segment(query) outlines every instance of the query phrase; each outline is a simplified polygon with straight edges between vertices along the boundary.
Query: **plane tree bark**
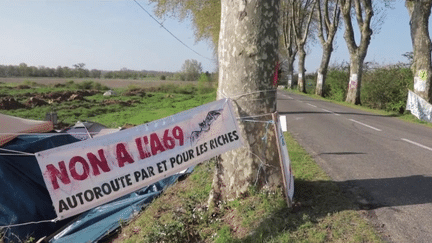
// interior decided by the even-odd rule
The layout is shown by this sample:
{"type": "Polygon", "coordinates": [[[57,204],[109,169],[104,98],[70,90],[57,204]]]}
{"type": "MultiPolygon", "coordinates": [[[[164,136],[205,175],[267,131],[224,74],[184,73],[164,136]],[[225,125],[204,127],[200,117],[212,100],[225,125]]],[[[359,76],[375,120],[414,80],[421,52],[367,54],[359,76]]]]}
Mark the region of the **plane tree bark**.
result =
{"type": "Polygon", "coordinates": [[[432,93],[431,82],[432,78],[431,61],[431,40],[429,34],[429,19],[431,12],[432,0],[406,0],[406,7],[409,13],[410,19],[410,26],[413,49],[413,58],[412,69],[414,76],[414,92],[428,102],[432,102],[432,93]]]}
{"type": "Polygon", "coordinates": [[[368,47],[370,43],[371,37],[373,32],[371,28],[371,21],[374,14],[371,0],[341,0],[342,13],[345,26],[344,38],[346,42],[350,55],[350,77],[347,94],[346,101],[353,104],[361,104],[360,98],[361,80],[362,76],[364,60],[367,54],[368,47]],[[352,16],[355,16],[360,32],[360,43],[358,46],[355,40],[354,30],[352,20],[352,16]],[[351,15],[352,11],[354,11],[355,15],[351,15]]]}
{"type": "Polygon", "coordinates": [[[283,53],[285,54],[287,62],[287,88],[291,89],[293,85],[294,64],[297,53],[297,47],[295,43],[295,38],[293,28],[293,21],[290,6],[286,0],[281,3],[281,17],[282,35],[283,53]]]}
{"type": "Polygon", "coordinates": [[[327,73],[330,60],[333,49],[333,41],[339,26],[340,16],[340,9],[339,0],[332,1],[326,0],[317,0],[318,10],[318,20],[319,26],[318,31],[318,36],[323,50],[321,62],[318,71],[317,75],[316,94],[322,96],[324,95],[324,90],[327,73]]]}
{"type": "Polygon", "coordinates": [[[216,164],[217,169],[214,177],[212,190],[209,201],[210,206],[215,206],[224,201],[236,198],[247,192],[250,187],[256,185],[257,189],[275,190],[283,184],[277,149],[274,145],[276,140],[271,124],[266,122],[271,120],[271,115],[276,109],[276,88],[273,84],[273,79],[278,59],[278,39],[279,1],[251,0],[222,0],[221,27],[218,52],[219,60],[219,76],[218,99],[226,97],[232,98],[233,104],[239,119],[240,130],[246,144],[241,148],[221,155],[216,164]]]}
{"type": "Polygon", "coordinates": [[[305,62],[306,52],[305,48],[313,15],[314,9],[316,5],[316,0],[288,0],[291,10],[291,14],[293,17],[293,27],[298,54],[298,90],[305,93],[306,92],[305,79],[305,62]]]}

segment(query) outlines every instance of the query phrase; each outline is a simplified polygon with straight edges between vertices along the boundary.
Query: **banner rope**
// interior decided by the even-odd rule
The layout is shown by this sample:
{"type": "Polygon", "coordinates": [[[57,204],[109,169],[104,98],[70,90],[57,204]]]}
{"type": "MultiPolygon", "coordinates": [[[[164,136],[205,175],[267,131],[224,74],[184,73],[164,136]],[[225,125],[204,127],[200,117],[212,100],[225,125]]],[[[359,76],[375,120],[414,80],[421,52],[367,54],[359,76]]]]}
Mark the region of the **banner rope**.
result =
{"type": "MultiPolygon", "coordinates": [[[[36,156],[33,154],[20,154],[6,153],[0,153],[0,156],[36,156]]],[[[17,150],[16,152],[18,152],[17,150]]]]}
{"type": "Polygon", "coordinates": [[[35,154],[33,153],[29,153],[21,151],[10,150],[8,149],[0,148],[0,151],[4,151],[9,152],[16,153],[18,154],[6,154],[0,153],[0,155],[16,155],[31,156],[35,156],[35,154]]]}
{"type": "Polygon", "coordinates": [[[58,221],[58,218],[54,218],[56,219],[46,220],[38,221],[34,221],[23,223],[17,224],[13,224],[5,226],[0,226],[0,230],[2,229],[16,227],[28,225],[32,224],[47,223],[54,223],[58,221]]]}
{"type": "MultiPolygon", "coordinates": [[[[69,133],[65,132],[49,133],[34,133],[30,132],[26,133],[18,133],[0,132],[0,135],[33,135],[42,136],[40,135],[50,136],[71,135],[86,135],[93,134],[97,134],[100,132],[77,132],[69,133]]],[[[110,129],[109,127],[108,129],[110,129]]]]}
{"type": "Polygon", "coordinates": [[[228,95],[226,95],[223,91],[217,90],[217,92],[223,96],[225,98],[233,99],[234,100],[240,98],[244,96],[250,95],[258,93],[270,92],[274,92],[278,90],[276,89],[272,89],[268,90],[262,90],[256,91],[235,95],[228,97],[228,95]]]}
{"type": "Polygon", "coordinates": [[[90,139],[94,139],[93,138],[86,126],[84,126],[86,132],[90,139]]]}
{"type": "MultiPolygon", "coordinates": [[[[272,90],[263,90],[251,92],[241,94],[228,97],[223,91],[219,90],[217,90],[218,93],[222,95],[223,98],[229,99],[236,100],[234,99],[239,98],[243,96],[259,93],[268,92],[273,92],[278,90],[276,89],[272,90]]],[[[250,116],[236,117],[236,119],[240,120],[248,118],[254,118],[266,116],[274,114],[272,113],[266,113],[264,114],[254,115],[250,116]]],[[[263,100],[261,99],[253,99],[256,100],[263,100]]],[[[258,122],[262,122],[264,121],[255,121],[258,122]]],[[[250,120],[251,122],[253,121],[251,120],[250,120]]],[[[263,122],[267,122],[268,121],[266,121],[263,122]]]]}
{"type": "MultiPolygon", "coordinates": [[[[241,119],[252,118],[256,118],[266,116],[272,115],[274,113],[266,113],[264,114],[255,115],[249,116],[237,117],[237,119],[241,119]]],[[[268,122],[267,120],[266,122],[268,122]]]]}
{"type": "MultiPolygon", "coordinates": [[[[274,123],[272,122],[274,121],[270,120],[266,122],[265,130],[265,134],[264,135],[261,139],[263,143],[263,146],[261,147],[266,148],[267,146],[267,141],[269,129],[269,125],[274,123]]],[[[260,171],[262,170],[264,171],[264,167],[269,165],[263,161],[264,160],[260,158],[260,162],[256,177],[255,186],[258,183],[260,171]]],[[[265,158],[265,150],[267,149],[263,149],[262,152],[262,158],[266,159],[265,158]]],[[[265,179],[265,184],[269,183],[268,182],[266,174],[264,172],[265,179]]],[[[257,156],[258,158],[260,157],[258,156],[257,156]]]]}

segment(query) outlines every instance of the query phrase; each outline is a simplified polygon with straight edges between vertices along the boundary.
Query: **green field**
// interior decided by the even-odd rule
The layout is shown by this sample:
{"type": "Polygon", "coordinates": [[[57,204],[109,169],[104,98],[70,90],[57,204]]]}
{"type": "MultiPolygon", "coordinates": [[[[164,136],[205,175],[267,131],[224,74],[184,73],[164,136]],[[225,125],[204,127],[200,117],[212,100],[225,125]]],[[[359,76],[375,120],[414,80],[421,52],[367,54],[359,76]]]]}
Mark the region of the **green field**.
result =
{"type": "Polygon", "coordinates": [[[66,125],[72,125],[78,121],[90,121],[97,122],[109,127],[117,127],[127,125],[138,125],[168,116],[215,100],[215,90],[211,84],[198,85],[189,83],[178,85],[172,83],[142,86],[130,85],[126,87],[113,89],[118,95],[110,96],[103,96],[103,93],[110,88],[98,82],[88,81],[78,82],[70,81],[63,84],[42,85],[33,81],[18,84],[14,83],[0,83],[0,99],[12,98],[19,103],[28,106],[17,109],[1,110],[1,113],[25,118],[41,120],[45,119],[45,114],[49,112],[57,112],[58,120],[66,125]],[[30,98],[37,98],[48,103],[43,105],[35,105],[29,104],[30,98]],[[80,94],[84,97],[79,97],[73,100],[69,100],[72,94],[80,94]],[[59,96],[63,96],[62,100],[57,102],[59,96]]]}

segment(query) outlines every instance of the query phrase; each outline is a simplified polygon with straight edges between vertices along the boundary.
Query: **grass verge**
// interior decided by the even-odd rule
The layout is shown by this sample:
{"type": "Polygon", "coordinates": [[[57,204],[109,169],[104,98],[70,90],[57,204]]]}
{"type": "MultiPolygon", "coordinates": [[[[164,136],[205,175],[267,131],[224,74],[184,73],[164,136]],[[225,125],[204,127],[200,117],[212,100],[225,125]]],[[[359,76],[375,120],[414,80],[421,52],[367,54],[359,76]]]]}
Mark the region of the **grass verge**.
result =
{"type": "Polygon", "coordinates": [[[424,125],[432,128],[432,123],[429,123],[425,121],[423,121],[419,119],[413,115],[408,111],[406,111],[402,114],[401,114],[397,112],[391,112],[383,110],[369,108],[365,106],[360,105],[356,105],[344,102],[327,99],[317,95],[313,94],[306,94],[297,90],[293,89],[289,90],[286,90],[286,91],[297,94],[307,96],[313,98],[330,102],[348,107],[360,110],[365,111],[384,116],[395,117],[404,121],[424,125]]]}
{"type": "Polygon", "coordinates": [[[211,186],[215,163],[211,161],[199,165],[191,175],[168,189],[128,225],[120,229],[117,235],[109,240],[116,242],[381,242],[380,236],[372,225],[365,219],[366,211],[361,210],[352,198],[346,196],[294,139],[289,133],[285,135],[295,177],[295,206],[291,209],[287,208],[282,191],[278,191],[273,193],[256,191],[252,186],[244,197],[223,204],[218,214],[210,214],[206,206],[211,186]]]}

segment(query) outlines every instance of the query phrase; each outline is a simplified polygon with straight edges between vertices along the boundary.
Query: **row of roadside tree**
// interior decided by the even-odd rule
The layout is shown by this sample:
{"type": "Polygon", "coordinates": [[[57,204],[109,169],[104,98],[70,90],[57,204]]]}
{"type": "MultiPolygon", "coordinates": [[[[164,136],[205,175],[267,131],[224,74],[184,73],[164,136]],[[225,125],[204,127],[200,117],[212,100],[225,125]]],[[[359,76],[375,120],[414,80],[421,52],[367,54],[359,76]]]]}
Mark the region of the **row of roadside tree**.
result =
{"type": "MultiPolygon", "coordinates": [[[[393,0],[280,0],[278,8],[280,37],[279,41],[280,61],[285,64],[288,80],[288,87],[292,84],[295,60],[297,59],[298,83],[298,88],[301,92],[305,92],[305,60],[307,46],[312,44],[311,40],[319,40],[323,49],[320,67],[317,72],[316,94],[323,96],[326,94],[325,85],[333,47],[334,37],[338,31],[344,31],[344,37],[349,53],[349,76],[347,81],[346,101],[355,104],[361,104],[361,90],[364,61],[373,36],[379,32],[380,27],[385,20],[386,12],[396,8],[393,0]]],[[[414,92],[427,101],[432,102],[432,86],[431,51],[432,47],[428,29],[428,22],[431,12],[432,0],[406,0],[405,5],[410,17],[409,23],[413,49],[412,55],[413,61],[411,66],[413,73],[414,92]]],[[[185,5],[184,0],[149,0],[155,3],[155,14],[160,17],[174,16],[181,20],[190,17],[192,21],[197,40],[210,40],[216,49],[219,44],[219,39],[221,16],[221,0],[187,0],[185,5]]]]}

